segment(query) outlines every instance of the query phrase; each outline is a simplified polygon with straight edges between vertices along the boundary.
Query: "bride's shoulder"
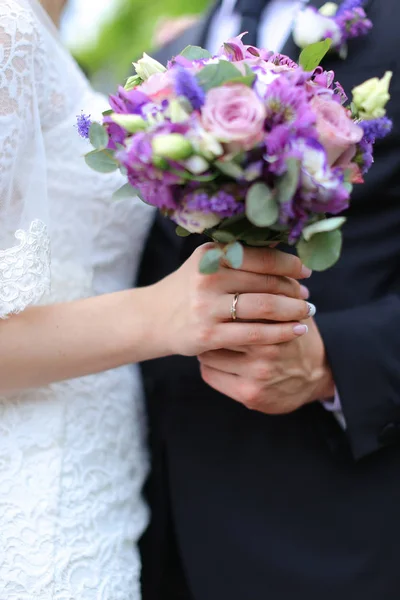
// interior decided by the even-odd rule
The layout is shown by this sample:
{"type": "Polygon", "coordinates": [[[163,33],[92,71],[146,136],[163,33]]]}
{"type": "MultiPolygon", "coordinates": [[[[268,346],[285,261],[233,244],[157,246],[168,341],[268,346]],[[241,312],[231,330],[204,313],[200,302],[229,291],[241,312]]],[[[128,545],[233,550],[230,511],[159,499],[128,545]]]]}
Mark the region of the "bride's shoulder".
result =
{"type": "Polygon", "coordinates": [[[38,45],[41,36],[40,33],[41,27],[36,15],[29,0],[0,0],[0,28],[9,36],[8,40],[3,39],[3,44],[11,50],[15,44],[19,41],[23,42],[27,51],[31,47],[38,45]]]}

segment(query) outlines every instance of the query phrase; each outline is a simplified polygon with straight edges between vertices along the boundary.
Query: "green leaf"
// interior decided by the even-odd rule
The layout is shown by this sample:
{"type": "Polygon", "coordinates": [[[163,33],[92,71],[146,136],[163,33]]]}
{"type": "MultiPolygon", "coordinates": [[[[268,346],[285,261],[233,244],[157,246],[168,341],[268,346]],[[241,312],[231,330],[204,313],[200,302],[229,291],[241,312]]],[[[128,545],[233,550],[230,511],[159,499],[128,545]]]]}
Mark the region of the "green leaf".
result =
{"type": "Polygon", "coordinates": [[[221,248],[215,248],[214,249],[208,250],[203,256],[200,262],[199,269],[201,274],[211,274],[216,273],[219,269],[220,265],[220,261],[224,254],[221,248]]]}
{"type": "Polygon", "coordinates": [[[331,47],[333,41],[329,38],[324,40],[310,45],[305,48],[301,53],[299,59],[299,64],[306,72],[310,72],[315,70],[320,64],[323,59],[328,52],[331,47]]]}
{"type": "Polygon", "coordinates": [[[189,45],[179,54],[189,60],[199,60],[212,58],[212,54],[207,50],[197,46],[189,45]]]}
{"type": "Polygon", "coordinates": [[[331,267],[336,263],[340,256],[342,245],[342,235],[340,230],[317,233],[308,242],[302,238],[297,245],[297,252],[304,265],[315,271],[323,271],[331,267]]]}
{"type": "Polygon", "coordinates": [[[277,221],[279,214],[279,208],[271,189],[266,185],[262,183],[255,183],[248,191],[246,199],[246,215],[250,222],[258,227],[267,227],[273,224],[277,221]]]}
{"type": "Polygon", "coordinates": [[[108,116],[112,114],[113,114],[114,111],[111,109],[107,109],[109,110],[105,110],[102,114],[104,116],[108,116]]]}
{"type": "Polygon", "coordinates": [[[94,148],[98,150],[102,150],[102,149],[106,148],[109,142],[109,137],[106,131],[102,125],[96,122],[93,122],[90,127],[89,133],[89,137],[90,141],[94,148]]]}
{"type": "Polygon", "coordinates": [[[128,183],[127,183],[121,187],[113,193],[112,199],[118,201],[129,198],[137,197],[138,195],[138,191],[132,186],[128,183]]]}
{"type": "Polygon", "coordinates": [[[210,232],[210,236],[216,241],[220,243],[229,243],[235,241],[235,237],[231,232],[223,230],[224,229],[216,229],[218,230],[213,230],[210,232]]]}
{"type": "Polygon", "coordinates": [[[191,235],[191,233],[187,230],[181,226],[177,226],[175,232],[179,237],[187,237],[191,235]]]}
{"type": "Polygon", "coordinates": [[[237,269],[241,267],[243,263],[244,253],[243,247],[238,241],[226,247],[225,251],[225,255],[226,261],[230,264],[232,268],[237,269]]]}
{"type": "Polygon", "coordinates": [[[240,71],[231,63],[226,60],[220,60],[218,63],[205,66],[196,76],[199,84],[206,92],[215,87],[218,87],[233,80],[240,78],[242,75],[240,71]]]}
{"type": "Polygon", "coordinates": [[[118,169],[118,163],[114,159],[110,153],[104,150],[96,150],[89,153],[85,155],[85,160],[88,166],[94,170],[101,173],[110,173],[118,169]]]}
{"type": "Polygon", "coordinates": [[[333,231],[340,228],[346,221],[346,217],[334,217],[332,218],[324,219],[310,225],[304,228],[302,234],[307,243],[314,235],[319,233],[333,231]]]}
{"type": "Polygon", "coordinates": [[[292,158],[287,160],[287,171],[279,180],[277,184],[277,201],[279,204],[283,204],[292,200],[298,186],[300,174],[300,162],[297,160],[292,158]]]}

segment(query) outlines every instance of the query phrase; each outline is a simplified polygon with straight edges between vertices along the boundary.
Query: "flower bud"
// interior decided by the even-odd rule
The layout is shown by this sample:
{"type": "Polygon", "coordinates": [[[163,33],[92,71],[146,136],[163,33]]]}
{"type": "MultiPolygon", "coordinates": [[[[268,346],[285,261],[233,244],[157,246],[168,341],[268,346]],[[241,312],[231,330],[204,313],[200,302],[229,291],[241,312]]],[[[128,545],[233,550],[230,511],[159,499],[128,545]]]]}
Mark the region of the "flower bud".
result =
{"type": "Polygon", "coordinates": [[[133,75],[127,79],[124,89],[127,91],[130,91],[134,89],[138,86],[143,83],[143,82],[142,78],[138,75],[133,75]]]}
{"type": "Polygon", "coordinates": [[[113,113],[110,117],[115,123],[123,128],[130,133],[137,133],[138,131],[142,131],[146,129],[148,124],[141,116],[137,115],[121,114],[113,113]]]}
{"type": "Polygon", "coordinates": [[[175,133],[169,134],[162,134],[155,137],[152,142],[152,148],[155,155],[172,160],[183,160],[189,158],[193,153],[193,148],[190,142],[182,135],[175,133]]]}
{"type": "Polygon", "coordinates": [[[144,53],[142,58],[136,63],[133,63],[137,75],[145,82],[152,75],[158,73],[162,73],[166,71],[166,68],[160,63],[151,57],[144,53]]]}
{"type": "Polygon", "coordinates": [[[387,71],[382,79],[376,78],[372,78],[353,89],[353,103],[361,118],[367,120],[381,118],[386,114],[385,108],[390,98],[389,87],[393,73],[391,71],[387,71]]]}

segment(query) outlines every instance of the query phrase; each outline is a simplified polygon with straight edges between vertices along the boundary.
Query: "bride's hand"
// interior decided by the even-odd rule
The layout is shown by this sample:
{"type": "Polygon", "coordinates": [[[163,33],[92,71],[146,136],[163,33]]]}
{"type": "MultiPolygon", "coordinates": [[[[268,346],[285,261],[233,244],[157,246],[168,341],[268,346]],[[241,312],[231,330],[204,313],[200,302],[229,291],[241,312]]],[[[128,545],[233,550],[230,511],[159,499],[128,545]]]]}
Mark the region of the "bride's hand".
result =
{"type": "Polygon", "coordinates": [[[203,255],[213,245],[207,244],[196,250],[180,269],[155,286],[158,290],[159,306],[163,306],[161,323],[168,340],[168,354],[198,355],[210,349],[233,348],[258,344],[274,344],[287,342],[307,332],[307,327],[299,322],[314,314],[314,307],[306,302],[307,290],[295,280],[308,277],[311,273],[296,257],[273,249],[245,249],[243,265],[239,271],[224,266],[214,275],[199,274],[199,263],[203,255]],[[235,294],[240,294],[236,305],[237,321],[232,322],[231,309],[235,294]]]}

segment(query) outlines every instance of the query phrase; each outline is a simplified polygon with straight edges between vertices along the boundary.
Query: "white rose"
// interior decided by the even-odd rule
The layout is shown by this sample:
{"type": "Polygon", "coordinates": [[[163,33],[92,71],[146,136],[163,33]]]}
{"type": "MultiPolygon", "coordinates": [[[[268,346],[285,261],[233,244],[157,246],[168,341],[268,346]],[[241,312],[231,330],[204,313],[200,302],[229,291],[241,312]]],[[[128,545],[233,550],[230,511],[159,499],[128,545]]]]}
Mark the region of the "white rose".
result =
{"type": "Polygon", "coordinates": [[[185,208],[175,212],[172,219],[179,225],[191,233],[203,233],[204,230],[213,228],[221,222],[221,218],[213,213],[208,213],[206,214],[200,211],[190,211],[185,208]]]}
{"type": "Polygon", "coordinates": [[[332,46],[336,46],[340,43],[341,37],[340,29],[334,20],[321,14],[313,8],[309,7],[300,12],[296,20],[293,31],[293,37],[295,42],[300,48],[304,48],[312,44],[330,37],[332,40],[332,46]]]}

